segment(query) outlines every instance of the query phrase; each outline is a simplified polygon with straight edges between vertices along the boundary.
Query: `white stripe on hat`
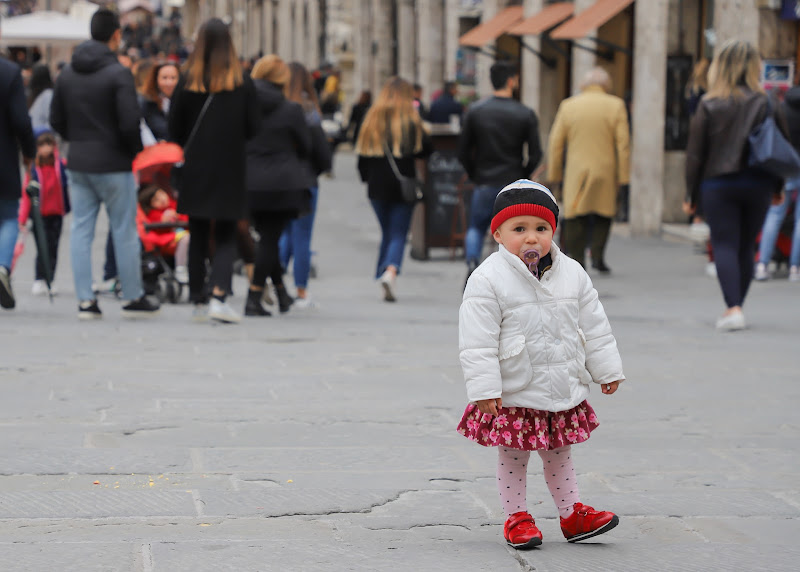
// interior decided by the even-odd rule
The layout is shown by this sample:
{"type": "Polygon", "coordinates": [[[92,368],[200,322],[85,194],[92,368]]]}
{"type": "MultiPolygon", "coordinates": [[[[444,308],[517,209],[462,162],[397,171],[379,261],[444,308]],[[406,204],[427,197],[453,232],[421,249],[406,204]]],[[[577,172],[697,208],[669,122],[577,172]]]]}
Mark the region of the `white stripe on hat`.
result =
{"type": "Polygon", "coordinates": [[[503,188],[498,195],[506,191],[518,189],[525,189],[538,190],[542,191],[548,195],[554,204],[558,204],[554,196],[548,188],[541,184],[527,179],[519,179],[503,188]]]}

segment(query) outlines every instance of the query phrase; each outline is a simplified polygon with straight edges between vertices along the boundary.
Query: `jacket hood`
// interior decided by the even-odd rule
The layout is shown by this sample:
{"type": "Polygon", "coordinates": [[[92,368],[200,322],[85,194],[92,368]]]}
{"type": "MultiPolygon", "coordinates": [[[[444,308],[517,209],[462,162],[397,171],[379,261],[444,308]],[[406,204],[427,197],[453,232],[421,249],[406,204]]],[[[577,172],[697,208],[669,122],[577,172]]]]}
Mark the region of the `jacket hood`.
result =
{"type": "Polygon", "coordinates": [[[285,99],[285,97],[280,89],[274,84],[265,80],[255,80],[254,83],[260,105],[263,111],[269,113],[274,111],[282,104],[285,99]]]}
{"type": "Polygon", "coordinates": [[[786,92],[784,100],[788,106],[800,112],[800,86],[796,86],[791,88],[786,92]]]}
{"type": "Polygon", "coordinates": [[[77,73],[86,74],[93,73],[105,67],[118,63],[116,56],[111,51],[106,44],[94,40],[90,40],[80,44],[75,50],[71,62],[71,66],[77,73]]]}

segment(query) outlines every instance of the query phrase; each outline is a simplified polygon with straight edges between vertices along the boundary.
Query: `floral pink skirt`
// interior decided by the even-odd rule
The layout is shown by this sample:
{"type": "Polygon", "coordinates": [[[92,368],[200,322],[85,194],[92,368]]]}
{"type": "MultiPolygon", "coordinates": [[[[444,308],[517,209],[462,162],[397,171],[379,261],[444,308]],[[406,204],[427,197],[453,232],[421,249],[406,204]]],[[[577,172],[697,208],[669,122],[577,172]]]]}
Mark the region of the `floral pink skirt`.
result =
{"type": "Polygon", "coordinates": [[[459,433],[483,446],[503,446],[526,451],[541,450],[551,450],[588,440],[592,431],[598,427],[599,423],[594,411],[586,400],[573,408],[559,413],[520,407],[500,408],[497,416],[481,413],[475,403],[468,405],[457,428],[459,433]]]}

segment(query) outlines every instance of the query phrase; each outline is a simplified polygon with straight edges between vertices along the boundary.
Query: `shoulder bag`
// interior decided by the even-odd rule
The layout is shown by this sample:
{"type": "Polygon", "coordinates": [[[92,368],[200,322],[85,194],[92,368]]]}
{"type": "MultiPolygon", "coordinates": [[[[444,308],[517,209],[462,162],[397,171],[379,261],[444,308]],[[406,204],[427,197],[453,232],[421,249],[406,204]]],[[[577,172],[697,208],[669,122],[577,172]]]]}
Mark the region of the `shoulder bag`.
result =
{"type": "Polygon", "coordinates": [[[183,181],[183,170],[185,159],[185,154],[194,138],[203,119],[214,97],[214,94],[210,94],[206,100],[190,133],[183,147],[184,155],[184,162],[173,165],[170,175],[170,183],[173,189],[178,191],[181,189],[183,181]]]}
{"type": "Polygon", "coordinates": [[[780,131],[775,121],[773,105],[770,97],[768,95],[766,118],[748,135],[749,151],[748,165],[785,179],[797,177],[800,173],[800,156],[791,144],[780,131]]]}
{"type": "Polygon", "coordinates": [[[401,192],[404,202],[410,203],[414,203],[423,199],[423,187],[421,182],[415,177],[407,177],[400,172],[390,149],[386,141],[383,144],[385,154],[388,161],[396,178],[400,182],[401,192]]]}

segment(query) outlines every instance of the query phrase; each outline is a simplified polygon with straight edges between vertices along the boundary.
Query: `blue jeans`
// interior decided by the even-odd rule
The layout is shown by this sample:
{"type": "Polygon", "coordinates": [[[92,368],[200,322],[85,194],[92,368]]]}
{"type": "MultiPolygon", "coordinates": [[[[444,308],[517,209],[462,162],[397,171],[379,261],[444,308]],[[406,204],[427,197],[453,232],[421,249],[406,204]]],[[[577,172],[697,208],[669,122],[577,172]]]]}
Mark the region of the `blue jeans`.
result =
{"type": "MultiPolygon", "coordinates": [[[[782,204],[770,207],[767,213],[762,230],[758,260],[766,265],[770,262],[780,229],[787,212],[792,194],[799,200],[798,193],[800,186],[800,180],[796,179],[786,183],[786,196],[782,204]]],[[[790,254],[790,266],[800,266],[800,207],[795,203],[794,217],[795,221],[790,254]]]]}
{"type": "Polygon", "coordinates": [[[6,268],[10,273],[13,260],[13,255],[17,239],[19,227],[18,221],[19,199],[0,199],[0,265],[6,268]]]}
{"type": "Polygon", "coordinates": [[[97,218],[101,204],[105,203],[110,225],[124,300],[135,300],[143,296],[140,255],[141,247],[136,227],[136,187],[132,172],[90,173],[68,170],[69,190],[72,212],[70,250],[76,294],[79,301],[89,301],[95,298],[92,288],[91,252],[97,218]]]}
{"type": "Polygon", "coordinates": [[[370,200],[375,212],[382,231],[382,237],[379,252],[376,274],[376,278],[380,278],[388,266],[394,266],[399,274],[401,269],[408,232],[414,207],[414,204],[391,202],[380,200],[370,200]]]}
{"type": "Polygon", "coordinates": [[[485,234],[491,223],[495,199],[501,188],[485,185],[476,185],[474,189],[471,202],[469,223],[465,238],[465,257],[468,264],[479,264],[482,258],[482,251],[485,234]]]}
{"type": "Polygon", "coordinates": [[[283,268],[288,269],[290,260],[294,257],[294,265],[293,274],[295,286],[303,289],[307,288],[310,269],[311,255],[311,241],[318,197],[318,187],[311,187],[311,213],[290,221],[279,239],[280,260],[283,268]]]}

